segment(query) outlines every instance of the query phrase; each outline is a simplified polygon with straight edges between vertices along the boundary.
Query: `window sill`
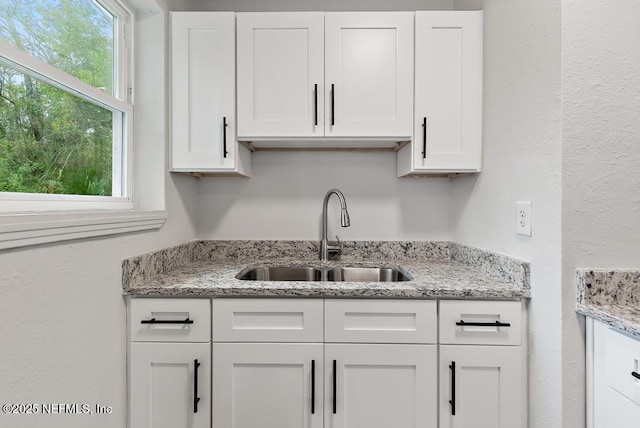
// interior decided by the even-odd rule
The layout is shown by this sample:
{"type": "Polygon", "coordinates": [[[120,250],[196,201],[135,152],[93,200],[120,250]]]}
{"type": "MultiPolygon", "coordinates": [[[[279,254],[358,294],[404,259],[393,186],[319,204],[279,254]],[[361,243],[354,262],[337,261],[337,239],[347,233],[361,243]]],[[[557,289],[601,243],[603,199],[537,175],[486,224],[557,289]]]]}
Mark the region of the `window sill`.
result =
{"type": "Polygon", "coordinates": [[[0,250],[78,239],[127,233],[146,230],[159,229],[165,223],[167,215],[165,211],[103,211],[81,212],[67,212],[29,213],[0,215],[0,250]]]}

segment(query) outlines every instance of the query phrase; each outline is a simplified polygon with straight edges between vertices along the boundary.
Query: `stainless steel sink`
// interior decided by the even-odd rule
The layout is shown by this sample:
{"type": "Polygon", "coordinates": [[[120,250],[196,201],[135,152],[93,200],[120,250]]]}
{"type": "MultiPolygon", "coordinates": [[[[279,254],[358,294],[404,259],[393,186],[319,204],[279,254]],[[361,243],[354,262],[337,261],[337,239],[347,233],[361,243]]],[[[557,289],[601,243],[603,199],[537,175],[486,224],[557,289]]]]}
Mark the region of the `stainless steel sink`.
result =
{"type": "Polygon", "coordinates": [[[297,267],[255,267],[239,273],[236,278],[242,280],[269,281],[318,281],[341,282],[392,282],[409,281],[413,279],[406,273],[398,269],[387,267],[346,267],[324,268],[309,266],[299,266],[297,267]]]}
{"type": "Polygon", "coordinates": [[[341,267],[328,270],[327,275],[327,281],[360,282],[393,282],[408,281],[411,279],[402,272],[394,268],[360,267],[341,267]]]}
{"type": "Polygon", "coordinates": [[[235,278],[242,280],[273,281],[321,281],[323,272],[322,270],[312,267],[257,267],[241,273],[235,278]]]}

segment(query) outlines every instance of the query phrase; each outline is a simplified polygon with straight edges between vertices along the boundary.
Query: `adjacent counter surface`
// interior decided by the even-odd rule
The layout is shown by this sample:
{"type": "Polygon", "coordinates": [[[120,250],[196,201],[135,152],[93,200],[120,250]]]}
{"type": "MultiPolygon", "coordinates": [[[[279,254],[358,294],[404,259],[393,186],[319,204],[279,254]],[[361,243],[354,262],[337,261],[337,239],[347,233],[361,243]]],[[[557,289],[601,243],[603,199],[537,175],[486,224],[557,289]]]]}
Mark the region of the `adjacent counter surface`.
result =
{"type": "Polygon", "coordinates": [[[310,241],[193,241],[180,245],[123,261],[123,292],[131,296],[215,297],[243,297],[252,296],[275,297],[356,297],[379,298],[477,298],[518,299],[531,297],[529,286],[529,263],[514,258],[451,242],[381,242],[363,241],[345,242],[341,260],[324,263],[317,260],[317,243],[310,241]],[[405,282],[314,282],[292,281],[249,281],[236,279],[237,274],[248,267],[259,266],[293,266],[297,265],[328,266],[379,266],[400,268],[412,276],[414,280],[405,282]]]}
{"type": "Polygon", "coordinates": [[[640,338],[640,271],[634,270],[592,269],[578,269],[576,273],[577,295],[576,312],[595,319],[640,338]]]}

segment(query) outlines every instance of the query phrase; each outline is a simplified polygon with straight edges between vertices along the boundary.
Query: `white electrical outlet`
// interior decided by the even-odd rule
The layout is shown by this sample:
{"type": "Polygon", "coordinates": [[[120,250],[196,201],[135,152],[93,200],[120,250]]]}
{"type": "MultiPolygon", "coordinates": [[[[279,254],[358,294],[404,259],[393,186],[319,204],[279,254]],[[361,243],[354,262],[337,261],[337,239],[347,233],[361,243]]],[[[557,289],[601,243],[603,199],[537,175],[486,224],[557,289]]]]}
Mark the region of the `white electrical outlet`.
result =
{"type": "Polygon", "coordinates": [[[522,235],[528,236],[532,236],[531,225],[531,202],[516,202],[516,233],[522,235]]]}

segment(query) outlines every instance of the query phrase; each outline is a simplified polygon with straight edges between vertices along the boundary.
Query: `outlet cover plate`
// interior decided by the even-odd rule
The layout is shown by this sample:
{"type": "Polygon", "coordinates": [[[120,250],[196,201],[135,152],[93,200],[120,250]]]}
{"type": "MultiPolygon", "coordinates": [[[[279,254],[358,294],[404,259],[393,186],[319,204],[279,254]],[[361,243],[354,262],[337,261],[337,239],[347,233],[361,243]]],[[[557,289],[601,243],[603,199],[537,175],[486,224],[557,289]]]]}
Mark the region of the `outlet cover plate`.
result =
{"type": "Polygon", "coordinates": [[[525,202],[516,202],[516,233],[520,235],[528,236],[532,236],[531,221],[531,201],[525,202]]]}

